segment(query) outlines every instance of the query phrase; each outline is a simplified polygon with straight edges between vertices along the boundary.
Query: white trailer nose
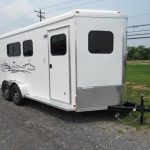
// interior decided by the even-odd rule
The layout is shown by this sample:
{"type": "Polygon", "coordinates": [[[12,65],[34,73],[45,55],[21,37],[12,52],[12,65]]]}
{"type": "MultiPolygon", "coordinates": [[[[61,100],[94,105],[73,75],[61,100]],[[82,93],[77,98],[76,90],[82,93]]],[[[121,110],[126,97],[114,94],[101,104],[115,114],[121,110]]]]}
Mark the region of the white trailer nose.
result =
{"type": "Polygon", "coordinates": [[[123,75],[124,63],[125,47],[124,47],[126,40],[126,20],[121,18],[114,18],[110,17],[102,18],[86,18],[78,17],[77,20],[77,79],[77,111],[101,110],[106,109],[108,106],[120,104],[123,99],[122,95],[123,87],[123,79],[124,73],[123,75]],[[78,40],[82,38],[84,40],[78,40]]]}

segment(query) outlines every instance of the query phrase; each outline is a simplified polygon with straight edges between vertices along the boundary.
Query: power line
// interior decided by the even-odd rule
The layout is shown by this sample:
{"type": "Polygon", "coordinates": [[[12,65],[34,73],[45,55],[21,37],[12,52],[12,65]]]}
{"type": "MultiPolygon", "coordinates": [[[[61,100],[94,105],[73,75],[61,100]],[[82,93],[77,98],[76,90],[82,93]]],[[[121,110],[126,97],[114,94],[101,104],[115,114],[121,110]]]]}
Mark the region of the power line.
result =
{"type": "Polygon", "coordinates": [[[127,35],[130,36],[137,36],[142,35],[146,35],[150,34],[150,33],[144,33],[142,34],[137,34],[127,35]]]}
{"type": "Polygon", "coordinates": [[[81,3],[77,5],[65,7],[60,8],[51,10],[50,12],[54,11],[63,10],[61,9],[66,9],[70,8],[68,9],[73,8],[79,6],[92,4],[95,3],[102,1],[104,0],[96,0],[94,1],[87,2],[85,3],[81,3]]]}
{"type": "MultiPolygon", "coordinates": [[[[33,10],[32,11],[31,10],[25,13],[18,18],[21,18],[20,20],[22,20],[25,17],[33,12],[33,10]]],[[[63,3],[60,3],[60,4],[50,5],[48,7],[56,7],[56,6],[63,5],[63,3]]],[[[18,19],[15,19],[15,21],[13,21],[14,22],[13,25],[15,25],[17,20],[18,21],[18,19]]],[[[69,2],[72,3],[72,2],[68,1],[65,2],[64,5],[65,3],[69,3],[69,2]]],[[[43,7],[41,9],[45,9],[47,6],[43,7]]],[[[7,25],[12,25],[12,22],[10,24],[7,25]]],[[[25,19],[23,20],[25,22],[25,19]]],[[[78,0],[76,0],[77,2],[78,0]]],[[[17,24],[19,24],[17,23],[17,24]]],[[[74,1],[73,1],[74,2],[74,1]]]]}
{"type": "Polygon", "coordinates": [[[46,13],[44,12],[42,12],[41,9],[39,11],[35,10],[33,11],[37,13],[38,13],[37,16],[38,17],[40,18],[40,22],[43,20],[41,19],[45,19],[44,15],[42,15],[46,13]]]}
{"type": "Polygon", "coordinates": [[[128,40],[139,39],[143,39],[150,38],[150,36],[146,36],[148,37],[139,37],[131,38],[127,38],[128,40]]]}
{"type": "MultiPolygon", "coordinates": [[[[65,4],[68,4],[78,2],[76,1],[83,2],[80,0],[78,0],[70,2],[70,0],[57,4],[46,6],[40,9],[47,9],[53,7],[61,6],[65,4]]],[[[85,1],[85,4],[88,3],[87,0],[84,0],[83,3],[85,1]]],[[[89,2],[92,3],[96,3],[93,1],[89,2]]],[[[97,0],[100,1],[104,1],[102,0],[97,0]]],[[[84,5],[84,3],[82,4],[80,5],[84,5]]],[[[76,5],[75,4],[75,6],[76,6],[76,5]]],[[[77,4],[77,6],[78,6],[78,5],[77,4]]],[[[69,7],[70,7],[70,6],[69,5],[69,7]]],[[[58,9],[58,8],[57,7],[57,9],[58,9]]]]}
{"type": "MultiPolygon", "coordinates": [[[[31,10],[26,13],[24,13],[22,16],[19,17],[20,19],[15,19],[15,21],[13,21],[14,23],[11,22],[10,24],[7,25],[9,26],[9,29],[5,30],[5,28],[2,29],[3,31],[5,30],[5,31],[8,31],[16,26],[16,27],[20,26],[20,21],[18,22],[18,20],[22,20],[21,22],[23,22],[21,25],[23,25],[23,23],[26,23],[26,19],[23,20],[23,18],[25,18],[27,15],[31,14],[33,12],[33,10],[32,11],[31,10]],[[18,24],[19,23],[19,25],[18,24]],[[12,25],[12,24],[14,24],[12,25]],[[17,23],[16,23],[17,22],[17,23]],[[16,25],[17,25],[17,26],[16,25]]],[[[63,5],[63,3],[60,3],[60,4],[55,4],[55,8],[56,6],[63,5]]],[[[48,6],[49,8],[50,6],[53,7],[54,5],[50,5],[48,6]]],[[[69,1],[66,1],[67,4],[69,1]]],[[[41,8],[44,9],[45,7],[41,8]]],[[[76,0],[77,1],[77,0],[76,0]]],[[[71,2],[70,2],[71,3],[71,2]]],[[[64,3],[65,4],[65,3],[64,3]]]]}
{"type": "Polygon", "coordinates": [[[143,30],[131,31],[127,32],[130,33],[141,32],[150,31],[150,29],[148,30],[143,30]]]}
{"type": "Polygon", "coordinates": [[[150,26],[150,24],[144,24],[140,25],[136,25],[130,26],[127,28],[135,28],[147,26],[150,26]]]}
{"type": "Polygon", "coordinates": [[[9,32],[16,29],[29,25],[34,24],[32,23],[37,23],[32,21],[33,20],[27,19],[25,20],[21,21],[23,22],[18,22],[18,24],[17,25],[13,25],[8,28],[3,30],[4,32],[3,33],[9,32]]]}
{"type": "MultiPolygon", "coordinates": [[[[63,7],[58,9],[55,9],[53,11],[57,11],[57,10],[59,11],[63,9],[68,9],[68,8],[72,8],[77,6],[87,5],[92,3],[96,3],[102,1],[102,0],[96,0],[96,1],[89,2],[87,3],[87,2],[86,3],[82,3],[83,4],[76,5],[72,7],[69,6],[69,7],[63,7]]],[[[13,24],[13,28],[17,27],[16,28],[22,25],[23,25],[24,22],[26,23],[26,20],[24,20],[22,21],[23,23],[21,24],[19,23],[19,25],[15,26],[15,23],[13,24]]],[[[9,26],[9,30],[12,29],[12,26],[11,25],[9,26]]],[[[54,5],[51,5],[51,7],[54,7],[54,5]]],[[[23,15],[25,18],[26,14],[23,15]]],[[[68,1],[64,2],[67,3],[68,1]]],[[[61,6],[63,3],[61,3],[61,6]]],[[[50,8],[50,6],[47,7],[50,8]]],[[[23,17],[21,17],[21,20],[23,17]]],[[[29,14],[28,12],[27,14],[29,14]]],[[[56,6],[56,5],[55,6],[56,6]]],[[[44,7],[43,7],[44,8],[44,7]]],[[[45,7],[46,8],[46,7],[45,7]]],[[[15,21],[16,22],[16,21],[15,21]]],[[[12,24],[12,23],[11,24],[12,24]]],[[[18,23],[17,23],[18,24],[18,23]]],[[[8,30],[7,31],[8,31],[8,30]]]]}
{"type": "MultiPolygon", "coordinates": [[[[25,13],[18,18],[14,19],[13,22],[11,22],[8,24],[6,25],[9,26],[10,27],[15,25],[19,23],[20,23],[20,21],[21,19],[21,22],[26,20],[23,18],[26,17],[27,14],[31,14],[33,11],[34,10],[30,11],[32,10],[28,11],[29,12],[25,13]]],[[[6,26],[5,24],[4,29],[3,27],[0,29],[5,30],[6,26]]]]}
{"type": "Polygon", "coordinates": [[[58,4],[50,5],[40,8],[43,9],[47,9],[51,7],[55,7],[65,5],[63,4],[73,3],[77,1],[81,1],[82,0],[78,0],[70,2],[70,0],[63,2],[58,4]]]}

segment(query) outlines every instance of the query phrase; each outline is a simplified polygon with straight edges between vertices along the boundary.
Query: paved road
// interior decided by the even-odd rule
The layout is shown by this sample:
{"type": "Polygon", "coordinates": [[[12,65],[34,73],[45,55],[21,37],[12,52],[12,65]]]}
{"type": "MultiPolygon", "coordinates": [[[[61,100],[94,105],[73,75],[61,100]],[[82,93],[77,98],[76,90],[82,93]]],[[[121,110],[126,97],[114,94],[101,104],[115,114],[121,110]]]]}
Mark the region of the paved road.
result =
{"type": "Polygon", "coordinates": [[[150,135],[148,131],[137,131],[133,128],[121,124],[113,119],[114,114],[112,114],[109,112],[102,111],[81,113],[65,112],[42,104],[28,100],[24,106],[20,107],[14,105],[13,102],[9,102],[5,101],[1,96],[0,98],[0,150],[61,150],[65,149],[66,150],[96,150],[94,149],[115,150],[119,149],[122,150],[150,150],[150,135]]]}

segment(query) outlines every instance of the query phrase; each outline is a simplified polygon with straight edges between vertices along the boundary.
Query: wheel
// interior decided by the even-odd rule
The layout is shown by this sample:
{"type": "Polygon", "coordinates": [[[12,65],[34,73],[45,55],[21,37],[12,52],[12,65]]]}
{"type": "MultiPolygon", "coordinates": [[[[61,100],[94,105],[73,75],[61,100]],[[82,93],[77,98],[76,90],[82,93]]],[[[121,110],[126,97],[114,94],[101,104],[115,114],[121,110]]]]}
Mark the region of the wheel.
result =
{"type": "Polygon", "coordinates": [[[23,100],[21,92],[18,86],[17,85],[13,85],[11,89],[11,95],[13,102],[17,105],[23,105],[24,101],[24,98],[23,100]]]}
{"type": "Polygon", "coordinates": [[[13,100],[11,98],[11,92],[10,87],[8,83],[9,82],[4,82],[2,86],[2,92],[5,99],[5,100],[9,101],[13,100]]]}

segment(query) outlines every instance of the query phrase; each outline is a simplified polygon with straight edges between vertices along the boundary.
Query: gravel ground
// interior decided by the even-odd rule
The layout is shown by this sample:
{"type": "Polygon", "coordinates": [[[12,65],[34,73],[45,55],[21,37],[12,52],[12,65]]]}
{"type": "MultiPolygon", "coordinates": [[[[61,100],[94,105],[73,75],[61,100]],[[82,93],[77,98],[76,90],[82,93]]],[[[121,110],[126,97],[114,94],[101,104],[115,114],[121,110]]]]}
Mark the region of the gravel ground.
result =
{"type": "Polygon", "coordinates": [[[55,149],[60,150],[66,149],[64,150],[96,150],[94,149],[103,150],[119,150],[150,150],[150,131],[136,131],[133,127],[123,125],[118,122],[114,120],[114,114],[106,111],[101,111],[81,113],[67,112],[62,111],[39,103],[28,100],[24,106],[20,107],[13,104],[13,102],[8,102],[3,99],[3,97],[0,97],[0,150],[51,150],[55,149]]]}

